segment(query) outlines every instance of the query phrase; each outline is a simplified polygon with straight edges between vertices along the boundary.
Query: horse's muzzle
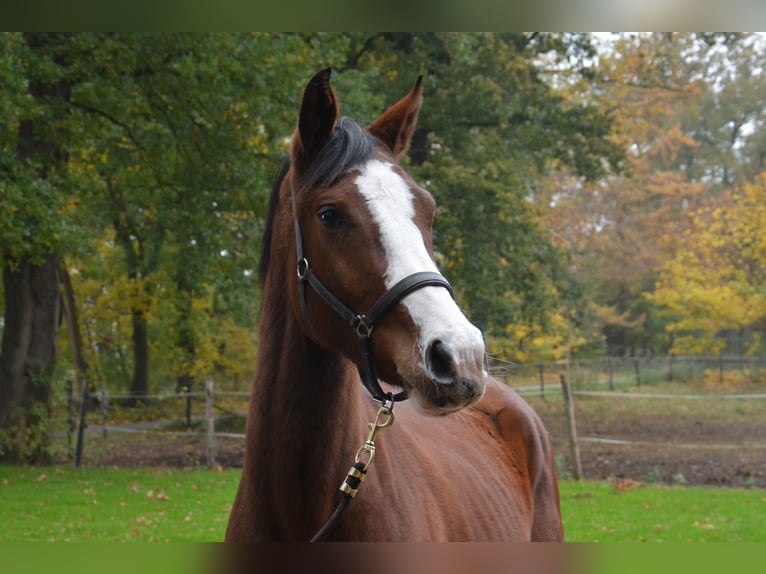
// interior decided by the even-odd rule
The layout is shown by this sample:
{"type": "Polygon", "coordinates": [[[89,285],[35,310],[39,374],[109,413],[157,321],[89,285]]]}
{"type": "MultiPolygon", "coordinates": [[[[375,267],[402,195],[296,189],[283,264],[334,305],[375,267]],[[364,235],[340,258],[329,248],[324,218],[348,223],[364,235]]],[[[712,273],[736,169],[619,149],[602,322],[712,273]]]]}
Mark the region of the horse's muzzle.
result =
{"type": "Polygon", "coordinates": [[[445,414],[459,410],[479,400],[484,392],[487,374],[484,365],[484,342],[472,342],[462,341],[458,344],[449,335],[431,339],[426,347],[424,358],[426,381],[422,388],[416,388],[422,400],[418,401],[424,412],[436,414],[445,414]]]}

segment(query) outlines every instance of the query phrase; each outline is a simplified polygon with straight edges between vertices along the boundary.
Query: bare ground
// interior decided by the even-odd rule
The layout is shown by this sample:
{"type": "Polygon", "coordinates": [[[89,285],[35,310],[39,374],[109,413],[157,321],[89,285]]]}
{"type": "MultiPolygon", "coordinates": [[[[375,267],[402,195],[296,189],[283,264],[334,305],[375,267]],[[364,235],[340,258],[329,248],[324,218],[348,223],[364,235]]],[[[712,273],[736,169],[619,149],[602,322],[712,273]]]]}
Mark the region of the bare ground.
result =
{"type": "MultiPolygon", "coordinates": [[[[619,403],[588,398],[577,400],[576,424],[583,475],[589,479],[626,478],[646,482],[699,485],[766,488],[766,398],[755,401],[706,399],[699,401],[672,400],[657,404],[631,399],[619,403]]],[[[538,397],[533,403],[549,430],[562,473],[572,473],[572,452],[563,408],[544,405],[538,397]]]]}

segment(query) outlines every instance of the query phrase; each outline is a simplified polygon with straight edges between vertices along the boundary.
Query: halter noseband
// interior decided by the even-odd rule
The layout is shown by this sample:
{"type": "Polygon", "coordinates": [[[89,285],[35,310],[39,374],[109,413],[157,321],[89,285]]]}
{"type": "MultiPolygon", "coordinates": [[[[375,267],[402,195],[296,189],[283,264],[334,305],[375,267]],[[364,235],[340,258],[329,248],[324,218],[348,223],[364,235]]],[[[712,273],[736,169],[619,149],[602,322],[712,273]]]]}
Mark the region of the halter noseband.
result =
{"type": "Polygon", "coordinates": [[[384,392],[379,383],[375,370],[371,336],[374,328],[381,318],[406,296],[412,292],[428,286],[444,287],[454,299],[452,288],[445,277],[436,272],[418,272],[407,276],[395,284],[379,298],[366,314],[357,314],[336,297],[315,275],[304,252],[301,229],[295,206],[295,195],[291,185],[296,243],[297,261],[297,273],[299,289],[299,300],[303,322],[313,338],[318,339],[309,321],[306,298],[306,285],[312,287],[319,297],[332,309],[356,332],[360,346],[361,363],[358,368],[361,380],[373,399],[381,403],[401,401],[409,397],[407,390],[394,394],[384,392]]]}

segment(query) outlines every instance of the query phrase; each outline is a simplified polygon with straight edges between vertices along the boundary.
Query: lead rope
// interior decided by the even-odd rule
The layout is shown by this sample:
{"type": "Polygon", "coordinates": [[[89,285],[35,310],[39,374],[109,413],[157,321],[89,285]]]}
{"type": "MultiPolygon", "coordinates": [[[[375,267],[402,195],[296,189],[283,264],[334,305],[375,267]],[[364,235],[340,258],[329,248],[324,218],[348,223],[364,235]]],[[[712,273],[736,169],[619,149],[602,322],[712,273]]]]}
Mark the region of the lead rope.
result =
{"type": "Polygon", "coordinates": [[[376,449],[374,441],[378,432],[391,426],[394,422],[393,407],[395,403],[390,393],[388,398],[380,407],[373,422],[368,423],[369,433],[367,438],[356,454],[354,462],[340,486],[339,490],[342,494],[341,500],[330,518],[311,540],[311,542],[323,542],[336,527],[347,507],[357,494],[358,490],[375,458],[376,449]]]}

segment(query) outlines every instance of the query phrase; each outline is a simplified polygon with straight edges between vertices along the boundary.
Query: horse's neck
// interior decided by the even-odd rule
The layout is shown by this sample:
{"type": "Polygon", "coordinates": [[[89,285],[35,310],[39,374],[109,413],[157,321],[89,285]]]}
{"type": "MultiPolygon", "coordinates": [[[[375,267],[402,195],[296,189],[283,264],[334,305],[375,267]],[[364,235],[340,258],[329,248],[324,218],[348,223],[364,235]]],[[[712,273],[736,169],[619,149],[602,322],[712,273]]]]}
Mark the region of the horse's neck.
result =
{"type": "Polygon", "coordinates": [[[272,305],[267,292],[264,301],[264,314],[261,320],[259,357],[248,425],[244,472],[250,475],[257,484],[257,492],[253,503],[260,506],[257,511],[258,519],[281,530],[282,535],[328,517],[337,501],[337,489],[353,461],[356,450],[365,437],[365,407],[355,369],[348,361],[316,346],[303,336],[294,317],[286,305],[272,305]]]}

